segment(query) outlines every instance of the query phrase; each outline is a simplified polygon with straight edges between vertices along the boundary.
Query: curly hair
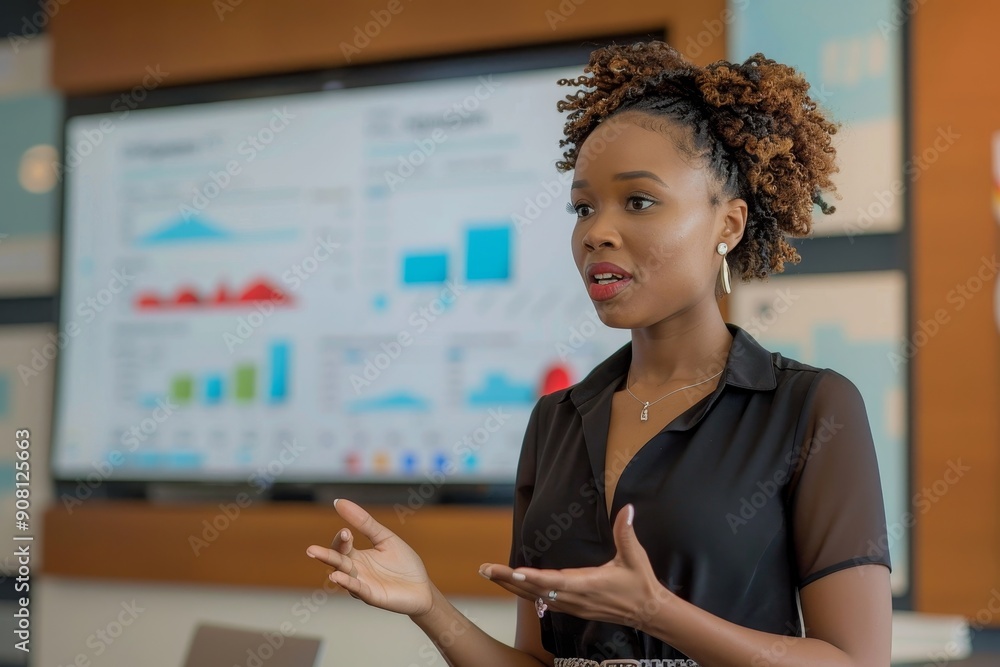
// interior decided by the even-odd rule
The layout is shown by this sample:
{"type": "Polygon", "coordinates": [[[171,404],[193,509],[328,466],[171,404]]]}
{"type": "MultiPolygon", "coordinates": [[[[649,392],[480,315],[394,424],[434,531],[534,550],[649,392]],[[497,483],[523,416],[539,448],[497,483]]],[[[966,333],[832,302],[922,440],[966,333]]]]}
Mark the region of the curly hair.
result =
{"type": "Polygon", "coordinates": [[[809,83],[794,69],[756,53],[741,64],[721,60],[703,67],[696,66],[662,40],[609,46],[594,50],[582,76],[559,80],[557,84],[583,87],[556,104],[560,112],[569,111],[559,147],[569,146],[555,166],[561,172],[575,169],[583,142],[602,121],[620,112],[635,111],[676,122],[692,130],[677,148],[692,157],[703,159],[721,190],[711,198],[717,205],[719,194],[744,199],[749,207],[743,239],[726,255],[732,271],[745,282],[783,271],[785,262],[797,263],[801,258],[784,236],[806,236],[811,232],[813,203],[828,215],[836,210],[821,197],[821,191],[837,194],[830,176],[838,170],[832,138],[839,126],[827,118],[808,94],[809,83]]]}

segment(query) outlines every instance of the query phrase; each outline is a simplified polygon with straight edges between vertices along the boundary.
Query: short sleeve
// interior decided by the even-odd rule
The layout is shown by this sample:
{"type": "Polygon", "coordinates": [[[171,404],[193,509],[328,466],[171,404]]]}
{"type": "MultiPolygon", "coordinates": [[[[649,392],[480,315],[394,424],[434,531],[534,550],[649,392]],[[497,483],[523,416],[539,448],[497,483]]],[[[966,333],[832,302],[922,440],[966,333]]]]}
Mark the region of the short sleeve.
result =
{"type": "Polygon", "coordinates": [[[800,441],[790,497],[794,555],[799,588],[828,574],[858,565],[881,564],[891,569],[888,548],[883,496],[875,449],[864,400],[856,386],[845,377],[828,368],[819,372],[811,387],[797,435],[800,441]]]}
{"type": "Polygon", "coordinates": [[[513,568],[521,567],[526,565],[522,545],[521,535],[524,517],[529,503],[533,494],[536,476],[537,456],[537,442],[539,430],[540,406],[545,397],[541,396],[537,401],[530,415],[523,440],[518,462],[514,487],[512,542],[508,565],[513,568]]]}

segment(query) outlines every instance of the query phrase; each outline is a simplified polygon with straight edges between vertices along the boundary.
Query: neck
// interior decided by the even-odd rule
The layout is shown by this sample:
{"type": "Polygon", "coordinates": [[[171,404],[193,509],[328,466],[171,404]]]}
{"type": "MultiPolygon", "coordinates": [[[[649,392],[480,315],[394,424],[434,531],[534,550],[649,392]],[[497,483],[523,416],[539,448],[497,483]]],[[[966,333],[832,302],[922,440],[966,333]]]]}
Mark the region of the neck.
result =
{"type": "Polygon", "coordinates": [[[632,384],[653,388],[677,382],[694,382],[712,376],[724,368],[732,342],[732,337],[716,305],[711,302],[701,312],[690,310],[676,315],[650,326],[632,330],[632,358],[630,368],[632,384]]]}

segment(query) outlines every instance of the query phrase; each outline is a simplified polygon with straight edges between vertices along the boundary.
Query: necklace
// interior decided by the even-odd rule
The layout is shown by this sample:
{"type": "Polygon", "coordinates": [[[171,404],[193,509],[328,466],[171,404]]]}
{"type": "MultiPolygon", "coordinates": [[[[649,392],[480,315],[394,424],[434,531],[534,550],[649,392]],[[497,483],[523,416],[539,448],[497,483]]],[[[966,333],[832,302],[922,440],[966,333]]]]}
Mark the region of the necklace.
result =
{"type": "Polygon", "coordinates": [[[648,417],[648,407],[660,401],[677,392],[697,386],[705,383],[721,374],[722,370],[715,374],[703,380],[690,385],[673,390],[665,395],[651,402],[647,401],[643,401],[636,396],[629,388],[630,374],[630,367],[627,376],[626,389],[630,395],[644,405],[640,414],[640,421],[647,421],[648,417]]]}

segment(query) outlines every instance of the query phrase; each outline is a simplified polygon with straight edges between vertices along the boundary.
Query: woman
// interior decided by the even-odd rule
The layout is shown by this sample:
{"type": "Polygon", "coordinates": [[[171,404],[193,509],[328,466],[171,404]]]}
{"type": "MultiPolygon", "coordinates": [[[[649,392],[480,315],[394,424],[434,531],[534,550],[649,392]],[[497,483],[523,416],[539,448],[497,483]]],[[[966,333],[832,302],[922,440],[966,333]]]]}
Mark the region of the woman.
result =
{"type": "Polygon", "coordinates": [[[809,234],[814,204],[831,213],[819,192],[832,189],[834,126],[807,95],[808,84],[794,70],[757,55],[744,62],[695,67],[661,41],[597,49],[583,77],[559,82],[582,88],[558,104],[567,117],[561,170],[574,170],[571,207],[578,217],[572,236],[572,253],[602,323],[632,331],[632,341],[600,364],[580,383],[540,398],[531,413],[518,466],[510,563],[485,563],[479,573],[519,596],[515,647],[503,645],[472,625],[433,587],[416,553],[357,505],[341,499],[337,513],[374,543],[374,549],[354,549],[352,532],[344,529],[329,549],[313,545],[306,552],[337,569],[330,578],[366,603],[408,615],[431,637],[451,665],[698,665],[716,667],[773,665],[888,666],[892,609],[885,518],[874,447],[863,401],[854,384],[834,371],[812,367],[765,350],[745,331],[722,320],[717,298],[729,290],[730,270],[745,281],[778,272],[799,257],[784,236],[809,234]]]}

